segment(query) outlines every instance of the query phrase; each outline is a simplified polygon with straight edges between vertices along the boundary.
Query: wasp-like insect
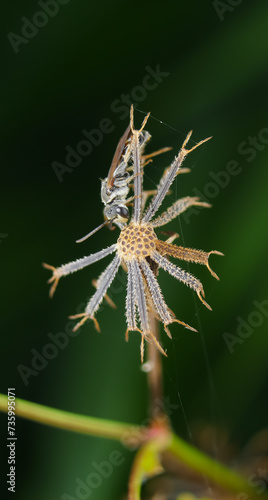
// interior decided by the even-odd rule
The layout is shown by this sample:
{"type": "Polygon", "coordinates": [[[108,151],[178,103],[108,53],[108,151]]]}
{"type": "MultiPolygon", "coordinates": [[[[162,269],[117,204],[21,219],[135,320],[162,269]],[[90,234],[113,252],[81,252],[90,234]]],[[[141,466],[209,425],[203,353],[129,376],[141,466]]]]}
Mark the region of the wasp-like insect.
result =
{"type": "Polygon", "coordinates": [[[104,217],[106,220],[116,224],[121,229],[129,219],[129,212],[127,205],[133,198],[127,199],[130,188],[130,183],[134,177],[130,173],[130,167],[132,147],[132,133],[130,125],[129,125],[120,140],[117,146],[107,177],[102,181],[101,188],[101,199],[105,206],[104,209],[104,217]]]}
{"type": "MultiPolygon", "coordinates": [[[[131,107],[131,121],[117,145],[107,177],[101,181],[101,198],[104,205],[104,215],[105,221],[88,234],[76,242],[80,243],[92,235],[105,225],[109,224],[111,230],[114,223],[122,230],[129,220],[129,211],[127,206],[133,201],[133,197],[128,197],[134,175],[132,174],[134,161],[133,158],[133,107],[131,107]]],[[[171,149],[172,148],[163,148],[155,152],[145,156],[143,152],[147,143],[151,137],[149,133],[143,129],[149,117],[150,112],[144,120],[142,127],[139,134],[139,141],[138,148],[142,168],[148,162],[150,158],[171,149]]]]}
{"type": "MultiPolygon", "coordinates": [[[[91,232],[76,242],[80,243],[92,235],[109,222],[110,229],[112,229],[112,224],[116,224],[121,229],[125,226],[129,218],[129,211],[127,206],[133,199],[133,197],[128,198],[130,188],[130,184],[134,177],[131,173],[133,169],[133,160],[132,156],[133,148],[133,141],[132,143],[133,134],[131,124],[129,124],[123,135],[120,139],[116,148],[107,177],[101,181],[101,199],[104,205],[104,215],[105,221],[91,232]]],[[[142,131],[139,138],[139,147],[141,155],[146,145],[151,136],[147,131],[142,131]]],[[[150,116],[148,114],[146,118],[150,116]]]]}

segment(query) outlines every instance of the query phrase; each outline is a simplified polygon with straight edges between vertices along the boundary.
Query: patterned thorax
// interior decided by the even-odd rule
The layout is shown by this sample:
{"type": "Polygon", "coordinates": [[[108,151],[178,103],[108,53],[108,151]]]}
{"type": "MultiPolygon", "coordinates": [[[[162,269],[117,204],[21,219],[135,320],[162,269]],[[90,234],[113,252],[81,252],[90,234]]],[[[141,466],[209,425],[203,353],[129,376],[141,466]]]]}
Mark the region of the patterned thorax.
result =
{"type": "Polygon", "coordinates": [[[123,260],[128,261],[134,259],[140,260],[145,259],[150,256],[156,249],[156,244],[157,238],[153,228],[145,224],[138,224],[132,223],[122,230],[119,238],[117,242],[117,248],[118,254],[123,260]]]}

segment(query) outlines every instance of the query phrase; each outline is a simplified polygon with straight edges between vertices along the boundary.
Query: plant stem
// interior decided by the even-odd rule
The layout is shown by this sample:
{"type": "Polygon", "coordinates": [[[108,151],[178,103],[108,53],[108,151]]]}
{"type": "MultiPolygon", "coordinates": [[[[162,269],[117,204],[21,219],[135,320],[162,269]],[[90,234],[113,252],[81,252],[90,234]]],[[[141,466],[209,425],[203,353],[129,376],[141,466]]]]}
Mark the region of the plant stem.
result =
{"type": "MultiPolygon", "coordinates": [[[[85,416],[48,407],[16,398],[16,407],[15,411],[17,416],[47,425],[84,434],[117,440],[121,440],[125,433],[129,432],[130,426],[133,431],[133,427],[128,424],[102,419],[85,416]]],[[[0,393],[0,411],[7,412],[7,396],[0,393]]]]}
{"type": "MultiPolygon", "coordinates": [[[[148,342],[148,361],[151,368],[148,372],[148,385],[150,396],[150,402],[149,415],[152,417],[154,425],[156,417],[160,421],[162,425],[168,426],[168,418],[165,414],[163,409],[164,405],[163,400],[163,378],[161,354],[153,342],[148,342]]],[[[157,320],[151,310],[149,310],[150,325],[152,333],[159,343],[159,324],[157,320]]]]}
{"type": "MultiPolygon", "coordinates": [[[[16,404],[15,411],[17,416],[31,420],[42,424],[88,435],[97,436],[122,441],[124,434],[140,432],[140,427],[129,424],[117,422],[80,415],[48,407],[16,398],[16,404]]],[[[172,454],[177,459],[179,464],[183,463],[193,469],[204,475],[216,484],[221,485],[233,492],[245,492],[249,494],[251,499],[258,497],[259,500],[268,497],[264,494],[257,494],[257,491],[250,487],[246,479],[206,455],[185,442],[166,429],[166,435],[159,430],[158,436],[155,436],[156,441],[151,446],[156,447],[161,446],[161,450],[172,454]],[[163,437],[166,444],[163,446],[163,437]]],[[[8,408],[8,401],[6,395],[0,393],[0,411],[7,412],[8,408]]]]}
{"type": "Polygon", "coordinates": [[[251,487],[247,479],[241,476],[234,471],[227,468],[223,465],[208,456],[204,455],[196,450],[196,449],[173,434],[170,444],[167,446],[166,451],[169,452],[180,461],[206,478],[214,484],[222,487],[227,491],[241,495],[236,498],[253,499],[268,498],[265,493],[259,494],[256,488],[251,487]]]}

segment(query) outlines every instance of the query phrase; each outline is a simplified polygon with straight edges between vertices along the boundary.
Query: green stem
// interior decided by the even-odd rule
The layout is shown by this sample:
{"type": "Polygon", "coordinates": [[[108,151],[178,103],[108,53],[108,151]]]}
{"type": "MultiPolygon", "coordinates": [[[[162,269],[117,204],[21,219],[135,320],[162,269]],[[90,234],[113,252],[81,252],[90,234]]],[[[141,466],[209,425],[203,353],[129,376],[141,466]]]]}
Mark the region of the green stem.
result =
{"type": "MultiPolygon", "coordinates": [[[[47,425],[84,434],[117,440],[121,440],[123,435],[129,431],[130,427],[133,432],[133,426],[123,423],[80,415],[48,407],[16,398],[16,416],[32,420],[47,425]]],[[[7,396],[0,393],[0,411],[7,412],[7,396]]]]}
{"type": "MultiPolygon", "coordinates": [[[[75,414],[68,412],[51,408],[38,404],[26,401],[16,398],[16,406],[15,410],[17,416],[47,425],[88,435],[97,436],[121,441],[124,435],[136,433],[139,435],[140,428],[131,424],[122,423],[75,414]]],[[[239,493],[247,493],[251,499],[256,498],[267,498],[267,496],[262,494],[257,495],[256,490],[250,487],[245,479],[207,456],[171,433],[167,438],[166,447],[162,450],[171,453],[178,461],[197,471],[208,479],[232,492],[239,493]]],[[[6,395],[0,393],[0,411],[7,412],[8,408],[7,404],[8,402],[6,395]]],[[[159,436],[156,435],[154,439],[158,442],[159,436]]]]}
{"type": "Polygon", "coordinates": [[[170,452],[174,456],[181,462],[198,472],[216,485],[223,487],[226,490],[234,493],[247,494],[251,500],[254,499],[267,498],[267,495],[257,493],[256,489],[252,488],[249,484],[247,480],[218,462],[206,455],[205,455],[183,441],[177,436],[173,434],[171,442],[166,448],[166,452],[170,452]]]}
{"type": "MultiPolygon", "coordinates": [[[[160,457],[161,451],[165,451],[166,445],[166,439],[159,436],[157,440],[153,439],[144,444],[138,451],[135,456],[130,475],[128,489],[128,500],[140,500],[141,489],[143,482],[146,478],[163,472],[163,468],[160,462],[160,457]]],[[[169,439],[168,432],[167,439],[169,439]]]]}

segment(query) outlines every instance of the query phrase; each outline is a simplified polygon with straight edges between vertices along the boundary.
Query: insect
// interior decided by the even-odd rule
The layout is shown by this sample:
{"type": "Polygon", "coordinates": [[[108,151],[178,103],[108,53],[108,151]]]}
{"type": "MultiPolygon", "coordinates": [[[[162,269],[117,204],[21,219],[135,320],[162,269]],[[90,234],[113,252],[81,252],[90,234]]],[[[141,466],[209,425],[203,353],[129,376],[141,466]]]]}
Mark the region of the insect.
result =
{"type": "Polygon", "coordinates": [[[129,193],[129,184],[132,178],[132,177],[127,169],[131,154],[131,142],[132,130],[131,132],[130,124],[119,141],[107,177],[101,182],[101,199],[105,206],[104,211],[104,218],[118,225],[119,229],[129,220],[129,211],[126,205],[128,202],[127,197],[129,193]]]}
{"type": "MultiPolygon", "coordinates": [[[[134,175],[129,172],[133,170],[133,135],[130,124],[120,140],[116,149],[107,178],[102,181],[101,190],[101,199],[105,206],[104,211],[104,218],[113,222],[121,229],[125,226],[129,218],[129,211],[127,206],[133,199],[133,197],[127,198],[130,188],[130,182],[134,180],[134,175]]],[[[152,136],[147,131],[143,131],[139,137],[139,153],[141,157],[146,144],[152,136]]]]}
{"type": "Polygon", "coordinates": [[[169,257],[206,266],[213,277],[219,279],[208,263],[211,254],[223,255],[220,251],[213,250],[208,252],[180,246],[172,244],[177,234],[165,241],[158,238],[155,230],[167,224],[192,206],[211,207],[208,203],[200,201],[197,197],[188,196],[177,200],[162,214],[156,215],[177,175],[185,171],[181,166],[187,155],[209,139],[205,139],[188,149],[186,147],[191,138],[192,132],[188,134],[178,154],[170,166],[165,170],[149,205],[145,208],[143,185],[143,168],[149,156],[142,156],[144,147],[150,135],[144,131],[149,115],[146,116],[139,131],[134,129],[133,107],[131,107],[130,130],[126,130],[116,149],[115,156],[105,184],[106,206],[126,206],[130,187],[130,178],[134,181],[133,209],[131,219],[117,220],[116,215],[110,220],[116,222],[120,229],[120,234],[116,243],[95,253],[68,263],[56,268],[50,265],[44,264],[53,274],[49,281],[51,285],[50,296],[53,295],[61,277],[69,275],[110,255],[115,254],[112,260],[96,281],[96,289],[83,312],[69,317],[80,321],[75,325],[74,332],[90,318],[99,332],[99,325],[95,316],[121,265],[127,270],[126,317],[127,322],[126,341],[130,331],[138,331],[141,335],[141,359],[143,363],[145,341],[152,342],[166,356],[165,351],[155,336],[151,324],[151,316],[163,323],[167,335],[171,338],[169,325],[176,322],[193,331],[197,331],[185,322],[178,320],[166,303],[157,279],[158,272],[162,269],[178,280],[194,290],[202,303],[211,310],[210,306],[205,300],[205,295],[202,283],[196,277],[170,261],[169,257]],[[106,189],[107,185],[115,189],[115,197],[106,189]]]}
{"type": "MultiPolygon", "coordinates": [[[[78,244],[91,236],[109,222],[109,228],[112,229],[112,224],[116,224],[121,229],[125,226],[129,218],[129,211],[127,206],[134,198],[128,196],[130,189],[130,184],[134,177],[131,173],[133,169],[133,143],[131,126],[129,124],[123,135],[120,139],[116,148],[107,177],[101,181],[101,199],[104,205],[103,213],[105,221],[85,236],[78,240],[78,244]]],[[[149,133],[145,131],[139,136],[139,151],[141,155],[147,142],[151,137],[149,133]]]]}
{"type": "MultiPolygon", "coordinates": [[[[134,180],[133,168],[134,162],[133,156],[134,152],[133,137],[133,133],[130,123],[120,139],[116,148],[107,177],[101,181],[101,199],[104,205],[104,215],[105,221],[85,236],[78,240],[77,243],[83,242],[109,222],[109,228],[112,229],[112,224],[116,224],[121,229],[127,224],[130,215],[128,205],[133,201],[134,197],[128,197],[131,185],[130,183],[134,180]]],[[[166,147],[147,155],[143,155],[145,147],[151,136],[146,130],[140,132],[138,139],[138,151],[141,161],[141,167],[150,162],[152,157],[170,150],[172,148],[166,147]]]]}

